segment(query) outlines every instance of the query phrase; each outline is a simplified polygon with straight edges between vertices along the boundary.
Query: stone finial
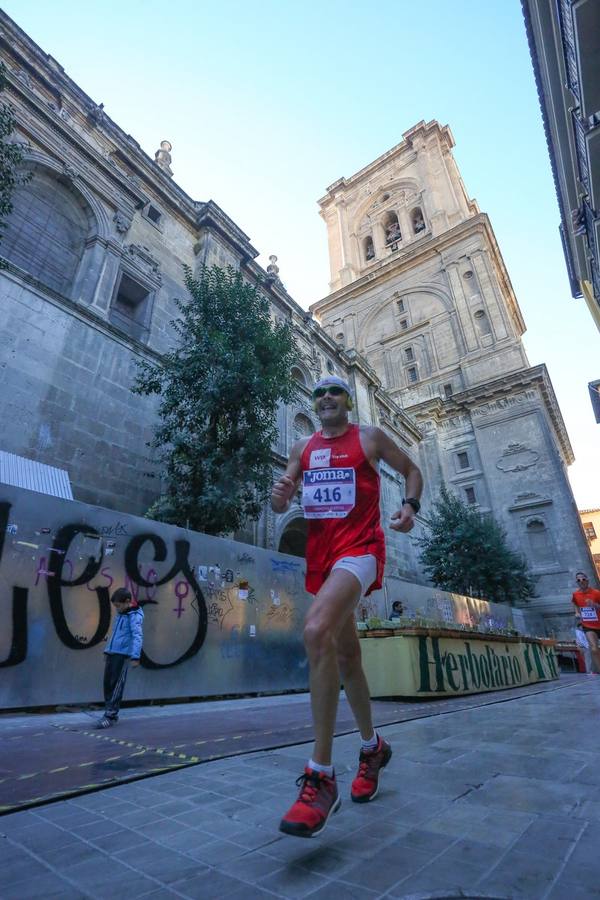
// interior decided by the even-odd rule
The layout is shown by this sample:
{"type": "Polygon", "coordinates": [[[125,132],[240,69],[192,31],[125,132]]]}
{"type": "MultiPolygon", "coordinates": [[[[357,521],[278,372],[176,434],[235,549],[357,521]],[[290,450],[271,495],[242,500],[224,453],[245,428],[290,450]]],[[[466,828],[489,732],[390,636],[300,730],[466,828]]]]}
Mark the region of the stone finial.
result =
{"type": "Polygon", "coordinates": [[[171,168],[172,157],[171,156],[172,145],[168,140],[162,140],[160,146],[160,147],[155,154],[155,162],[169,177],[173,177],[173,172],[171,168]]]}
{"type": "Polygon", "coordinates": [[[267,277],[273,280],[279,280],[279,267],[276,265],[277,261],[277,256],[272,254],[269,258],[269,264],[266,269],[267,273],[267,277]]]}

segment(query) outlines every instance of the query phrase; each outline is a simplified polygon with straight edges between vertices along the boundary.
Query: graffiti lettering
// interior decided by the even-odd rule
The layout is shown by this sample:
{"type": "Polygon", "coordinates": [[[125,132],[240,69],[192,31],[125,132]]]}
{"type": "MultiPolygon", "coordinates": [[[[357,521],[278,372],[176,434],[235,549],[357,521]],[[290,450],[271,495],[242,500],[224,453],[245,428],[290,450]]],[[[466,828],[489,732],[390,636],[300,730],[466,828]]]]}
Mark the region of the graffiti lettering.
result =
{"type": "MultiPolygon", "coordinates": [[[[41,557],[36,569],[34,587],[45,582],[53,624],[58,638],[68,649],[79,650],[95,646],[105,639],[110,625],[111,611],[109,591],[115,581],[109,566],[103,566],[102,534],[82,521],[62,526],[57,532],[52,546],[46,555],[41,557]],[[97,626],[89,639],[72,632],[68,623],[63,600],[63,589],[83,586],[97,597],[97,626]],[[76,575],[74,564],[69,557],[69,550],[79,537],[98,543],[94,553],[84,558],[82,571],[76,575]],[[102,579],[100,584],[93,582],[98,578],[102,579]]],[[[189,563],[189,542],[182,540],[175,541],[175,561],[169,571],[161,578],[152,563],[144,574],[138,559],[142,547],[150,542],[154,551],[154,563],[163,562],[167,556],[167,546],[161,538],[150,532],[130,538],[125,551],[125,584],[139,603],[158,603],[154,598],[158,587],[171,581],[179,574],[183,576],[175,585],[175,593],[179,603],[178,617],[184,612],[183,601],[192,592],[191,605],[197,613],[197,623],[195,633],[187,650],[170,663],[157,663],[142,649],[141,663],[147,668],[156,669],[168,668],[179,664],[197,653],[206,639],[207,617],[205,601],[189,563]],[[146,599],[140,598],[140,587],[145,589],[146,599]]],[[[14,585],[12,592],[12,639],[7,657],[0,663],[2,667],[18,665],[26,659],[28,644],[27,606],[29,589],[14,585]]],[[[0,564],[2,559],[8,527],[11,504],[0,501],[0,564]]],[[[126,525],[120,522],[110,527],[113,534],[126,535],[126,525]]],[[[100,530],[106,533],[108,526],[100,530]]]]}
{"type": "Polygon", "coordinates": [[[205,642],[207,627],[207,612],[204,597],[189,562],[190,543],[185,540],[175,540],[175,561],[167,574],[160,579],[155,575],[150,581],[150,570],[145,578],[142,574],[138,560],[140,552],[146,543],[151,543],[154,553],[154,563],[164,562],[167,557],[167,548],[165,542],[158,536],[151,533],[145,533],[131,538],[125,550],[125,569],[129,578],[138,585],[148,588],[155,588],[172,580],[181,572],[194,594],[192,605],[197,613],[197,625],[195,634],[187,650],[176,659],[169,663],[158,663],[150,658],[143,648],[140,660],[145,667],[153,669],[163,669],[178,665],[196,654],[205,642]]]}

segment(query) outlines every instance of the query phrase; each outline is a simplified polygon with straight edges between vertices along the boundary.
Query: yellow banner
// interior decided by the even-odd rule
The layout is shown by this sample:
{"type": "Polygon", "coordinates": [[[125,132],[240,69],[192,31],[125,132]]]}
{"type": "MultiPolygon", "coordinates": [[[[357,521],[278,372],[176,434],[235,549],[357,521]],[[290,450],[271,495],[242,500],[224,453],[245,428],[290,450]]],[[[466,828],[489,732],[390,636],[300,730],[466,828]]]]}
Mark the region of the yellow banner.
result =
{"type": "Polygon", "coordinates": [[[507,642],[486,640],[482,638],[449,638],[426,635],[408,635],[382,638],[363,638],[360,642],[364,667],[372,697],[395,696],[433,696],[466,694],[505,689],[558,678],[559,672],[554,647],[533,641],[507,642]]]}

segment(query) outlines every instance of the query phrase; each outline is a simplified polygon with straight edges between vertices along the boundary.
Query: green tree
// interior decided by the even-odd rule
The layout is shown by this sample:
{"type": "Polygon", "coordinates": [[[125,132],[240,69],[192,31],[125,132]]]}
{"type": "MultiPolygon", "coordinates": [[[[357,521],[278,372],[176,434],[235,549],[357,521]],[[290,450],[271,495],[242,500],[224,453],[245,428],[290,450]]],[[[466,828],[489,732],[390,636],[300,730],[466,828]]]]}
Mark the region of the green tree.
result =
{"type": "MultiPolygon", "coordinates": [[[[8,140],[15,130],[16,122],[13,106],[0,100],[0,242],[1,240],[6,218],[13,209],[12,200],[14,189],[17,185],[30,179],[31,173],[21,173],[20,169],[24,156],[24,144],[8,140]]],[[[4,91],[6,86],[6,66],[0,61],[0,93],[4,91]]],[[[0,268],[6,268],[6,261],[0,257],[0,268]]]]}
{"type": "Polygon", "coordinates": [[[442,589],[478,597],[497,602],[512,602],[534,596],[534,580],[523,557],[507,547],[505,531],[491,515],[483,515],[461,501],[442,484],[439,497],[425,523],[428,534],[416,541],[422,549],[421,560],[425,570],[434,584],[442,589]]]}
{"type": "Polygon", "coordinates": [[[257,518],[273,483],[272,448],[277,435],[276,414],[279,402],[288,403],[296,396],[296,385],[289,371],[298,356],[290,323],[272,322],[269,302],[264,293],[232,268],[222,269],[216,266],[203,268],[196,278],[187,267],[184,274],[189,300],[175,300],[181,316],[171,323],[178,338],[177,346],[163,356],[159,364],[141,362],[133,391],[141,395],[159,395],[159,423],[151,445],[159,450],[163,463],[165,492],[146,514],[151,517],[215,535],[238,530],[248,518],[257,518]]]}

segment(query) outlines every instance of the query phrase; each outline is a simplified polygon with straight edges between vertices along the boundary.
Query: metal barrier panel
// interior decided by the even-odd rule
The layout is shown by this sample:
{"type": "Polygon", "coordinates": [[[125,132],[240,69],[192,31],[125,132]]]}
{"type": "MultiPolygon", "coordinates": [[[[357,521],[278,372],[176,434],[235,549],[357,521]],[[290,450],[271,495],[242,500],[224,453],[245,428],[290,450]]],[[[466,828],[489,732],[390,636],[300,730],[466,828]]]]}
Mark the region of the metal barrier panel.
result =
{"type": "Polygon", "coordinates": [[[109,510],[0,484],[0,708],[96,702],[102,699],[103,655],[114,614],[109,598],[115,588],[126,586],[143,607],[145,616],[142,665],[129,672],[125,699],[162,699],[307,689],[308,667],[302,641],[302,623],[311,598],[304,590],[304,560],[109,510]]]}

